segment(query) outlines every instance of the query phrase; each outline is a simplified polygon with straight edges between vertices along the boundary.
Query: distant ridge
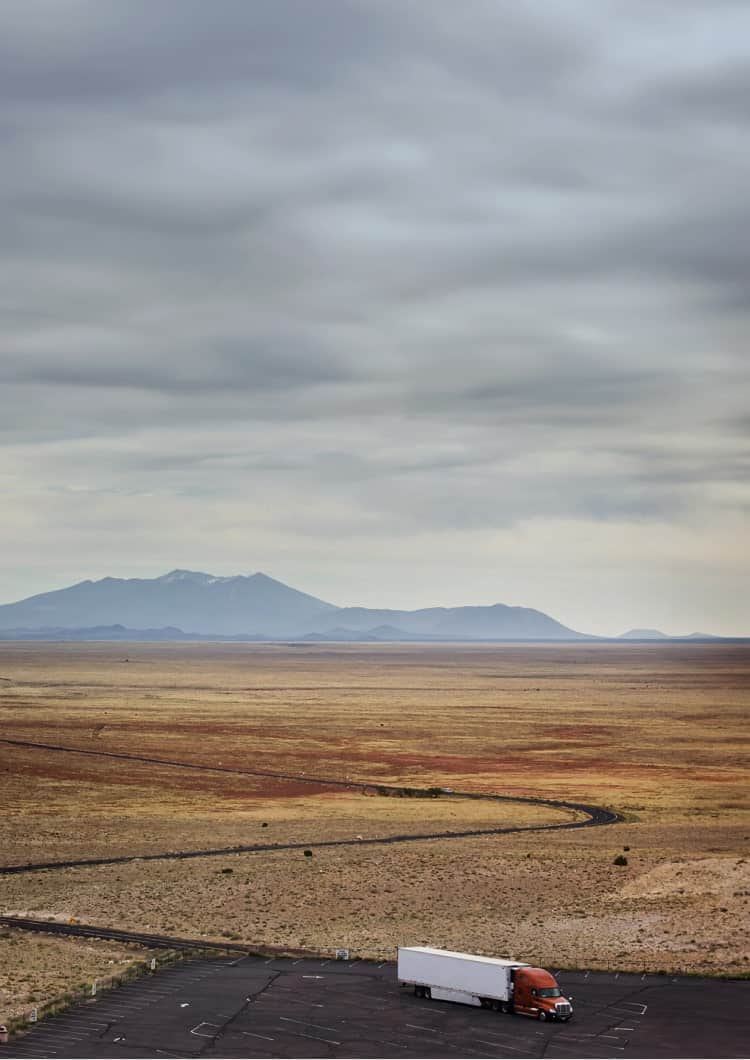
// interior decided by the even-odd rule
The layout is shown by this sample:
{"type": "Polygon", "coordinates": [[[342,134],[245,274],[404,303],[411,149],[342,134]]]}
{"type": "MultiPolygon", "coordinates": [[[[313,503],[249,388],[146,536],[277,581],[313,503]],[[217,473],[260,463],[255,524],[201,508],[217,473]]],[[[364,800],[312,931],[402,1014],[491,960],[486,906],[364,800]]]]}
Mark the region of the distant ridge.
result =
{"type": "Polygon", "coordinates": [[[628,631],[620,635],[619,639],[654,640],[665,640],[670,638],[661,631],[654,629],[639,629],[635,628],[628,631]]]}
{"type": "Polygon", "coordinates": [[[106,577],[96,581],[86,580],[71,586],[0,606],[0,639],[43,639],[100,640],[135,639],[158,640],[210,639],[348,641],[585,640],[596,639],[567,627],[539,610],[504,605],[428,608],[410,611],[337,606],[300,591],[262,573],[223,577],[178,568],[154,579],[126,579],[106,577]]]}
{"type": "Polygon", "coordinates": [[[158,629],[132,629],[119,624],[90,627],[83,628],[45,627],[37,629],[20,629],[0,630],[0,640],[67,641],[197,641],[202,640],[217,641],[258,641],[266,638],[250,635],[239,635],[235,636],[214,634],[208,635],[186,632],[176,627],[165,627],[158,629]]]}
{"type": "Polygon", "coordinates": [[[695,632],[684,635],[668,635],[656,629],[632,629],[616,638],[622,640],[639,640],[668,641],[738,639],[744,638],[723,638],[710,634],[695,632]]]}

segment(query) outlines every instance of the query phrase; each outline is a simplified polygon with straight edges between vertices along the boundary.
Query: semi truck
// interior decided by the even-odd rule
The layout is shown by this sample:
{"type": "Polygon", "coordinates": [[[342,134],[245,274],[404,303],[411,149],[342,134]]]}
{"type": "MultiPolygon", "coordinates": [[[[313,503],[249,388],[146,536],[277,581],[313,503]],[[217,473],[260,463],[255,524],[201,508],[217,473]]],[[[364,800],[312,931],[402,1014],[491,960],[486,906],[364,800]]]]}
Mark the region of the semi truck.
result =
{"type": "Polygon", "coordinates": [[[399,947],[397,973],[400,986],[414,986],[415,996],[462,1003],[506,1013],[517,1013],[543,1020],[570,1020],[573,1010],[570,1000],[564,997],[554,977],[547,971],[518,961],[474,955],[426,947],[399,947]]]}

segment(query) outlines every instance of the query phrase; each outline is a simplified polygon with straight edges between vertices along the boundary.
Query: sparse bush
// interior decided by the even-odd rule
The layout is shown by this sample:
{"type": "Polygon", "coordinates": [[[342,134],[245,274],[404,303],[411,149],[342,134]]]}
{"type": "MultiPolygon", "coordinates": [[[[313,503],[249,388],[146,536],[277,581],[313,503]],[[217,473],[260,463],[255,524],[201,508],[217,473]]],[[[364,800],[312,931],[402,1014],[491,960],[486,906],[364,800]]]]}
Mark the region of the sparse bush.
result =
{"type": "Polygon", "coordinates": [[[627,866],[628,862],[627,858],[622,854],[618,854],[614,859],[613,864],[619,866],[627,866]]]}

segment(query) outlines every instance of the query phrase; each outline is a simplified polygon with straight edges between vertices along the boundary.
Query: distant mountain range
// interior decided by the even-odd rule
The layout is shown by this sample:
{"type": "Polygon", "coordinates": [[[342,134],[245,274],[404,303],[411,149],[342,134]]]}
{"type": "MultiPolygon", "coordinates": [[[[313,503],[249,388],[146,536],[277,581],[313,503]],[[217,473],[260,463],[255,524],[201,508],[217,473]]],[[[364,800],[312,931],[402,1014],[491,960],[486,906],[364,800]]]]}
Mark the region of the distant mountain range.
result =
{"type": "Polygon", "coordinates": [[[628,631],[620,635],[618,639],[633,640],[651,640],[655,641],[664,640],[690,640],[697,639],[702,640],[721,639],[709,634],[698,632],[694,632],[686,635],[672,636],[665,634],[657,629],[640,629],[636,628],[628,631]]]}
{"type": "MultiPolygon", "coordinates": [[[[411,641],[591,641],[604,639],[570,629],[539,610],[503,605],[426,608],[412,611],[336,606],[286,585],[262,573],[224,577],[178,569],[155,579],[123,579],[107,577],[97,581],[87,580],[66,588],[41,594],[0,607],[0,640],[113,640],[176,641],[195,640],[375,642],[411,641]]],[[[632,629],[617,640],[719,639],[697,633],[675,639],[653,629],[632,629]]]]}
{"type": "Polygon", "coordinates": [[[356,641],[475,640],[582,640],[591,639],[535,609],[498,604],[481,607],[436,607],[409,611],[337,606],[299,591],[261,573],[224,577],[178,569],[155,579],[121,579],[108,577],[97,581],[88,580],[63,589],[37,595],[0,607],[0,639],[148,640],[227,639],[356,641]]]}

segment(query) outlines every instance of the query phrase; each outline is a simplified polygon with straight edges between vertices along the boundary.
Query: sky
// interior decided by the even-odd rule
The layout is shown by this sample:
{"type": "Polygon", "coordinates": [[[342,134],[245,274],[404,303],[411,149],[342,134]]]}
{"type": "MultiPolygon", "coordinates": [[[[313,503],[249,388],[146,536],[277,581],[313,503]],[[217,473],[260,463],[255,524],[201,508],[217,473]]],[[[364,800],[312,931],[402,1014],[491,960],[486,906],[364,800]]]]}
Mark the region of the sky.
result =
{"type": "Polygon", "coordinates": [[[501,602],[539,608],[575,629],[614,636],[632,626],[750,636],[748,329],[750,305],[750,8],[745,2],[677,0],[252,0],[3,0],[0,24],[0,603],[100,576],[154,577],[178,566],[223,575],[261,571],[333,603],[404,608],[501,602]]]}

